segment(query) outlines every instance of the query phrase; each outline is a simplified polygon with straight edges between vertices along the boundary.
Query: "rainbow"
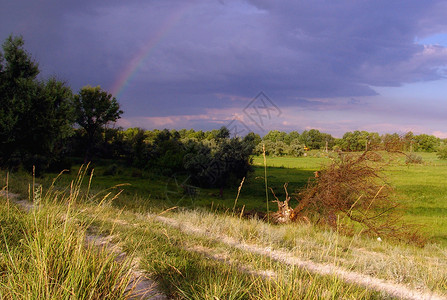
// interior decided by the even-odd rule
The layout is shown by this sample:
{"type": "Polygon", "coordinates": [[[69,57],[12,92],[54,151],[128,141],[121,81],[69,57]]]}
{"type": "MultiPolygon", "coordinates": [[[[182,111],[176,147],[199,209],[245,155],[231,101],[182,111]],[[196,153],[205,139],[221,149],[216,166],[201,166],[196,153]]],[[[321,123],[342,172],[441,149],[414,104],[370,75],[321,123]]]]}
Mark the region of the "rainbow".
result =
{"type": "Polygon", "coordinates": [[[110,90],[110,91],[114,97],[119,97],[138,72],[139,69],[144,62],[151,53],[161,42],[178,23],[191,6],[191,1],[190,4],[181,6],[181,7],[166,18],[160,28],[155,35],[151,36],[147,42],[142,46],[138,52],[130,61],[115,81],[110,90]]]}

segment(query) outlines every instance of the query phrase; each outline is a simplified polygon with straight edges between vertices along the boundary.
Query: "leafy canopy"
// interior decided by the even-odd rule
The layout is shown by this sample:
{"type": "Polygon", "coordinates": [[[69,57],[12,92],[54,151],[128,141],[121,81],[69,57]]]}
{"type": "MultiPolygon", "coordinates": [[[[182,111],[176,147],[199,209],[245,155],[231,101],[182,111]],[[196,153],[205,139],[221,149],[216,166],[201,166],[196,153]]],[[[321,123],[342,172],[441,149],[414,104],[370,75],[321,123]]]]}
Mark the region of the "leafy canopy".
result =
{"type": "Polygon", "coordinates": [[[0,50],[0,166],[14,167],[21,164],[27,167],[34,165],[40,170],[44,169],[59,159],[63,151],[63,141],[72,134],[73,115],[71,102],[72,92],[64,83],[52,78],[45,80],[38,80],[37,77],[39,73],[38,64],[24,48],[24,42],[22,37],[9,36],[2,45],[2,53],[0,50]]]}

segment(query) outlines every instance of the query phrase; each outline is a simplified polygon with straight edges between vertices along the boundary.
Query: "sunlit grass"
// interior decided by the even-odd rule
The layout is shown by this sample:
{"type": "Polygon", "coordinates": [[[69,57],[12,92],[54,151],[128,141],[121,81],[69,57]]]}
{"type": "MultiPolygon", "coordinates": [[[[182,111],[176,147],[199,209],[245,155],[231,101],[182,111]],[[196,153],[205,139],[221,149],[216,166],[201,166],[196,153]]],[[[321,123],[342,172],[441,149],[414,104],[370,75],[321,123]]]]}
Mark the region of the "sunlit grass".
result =
{"type": "Polygon", "coordinates": [[[0,199],[0,219],[1,229],[0,252],[0,299],[124,299],[128,293],[128,286],[131,278],[130,267],[130,260],[126,260],[119,263],[115,260],[116,255],[86,243],[86,237],[89,223],[79,222],[77,215],[73,208],[76,202],[80,200],[78,187],[74,184],[65,194],[50,189],[46,192],[39,187],[33,192],[34,208],[27,212],[17,206],[3,195],[0,199]]]}

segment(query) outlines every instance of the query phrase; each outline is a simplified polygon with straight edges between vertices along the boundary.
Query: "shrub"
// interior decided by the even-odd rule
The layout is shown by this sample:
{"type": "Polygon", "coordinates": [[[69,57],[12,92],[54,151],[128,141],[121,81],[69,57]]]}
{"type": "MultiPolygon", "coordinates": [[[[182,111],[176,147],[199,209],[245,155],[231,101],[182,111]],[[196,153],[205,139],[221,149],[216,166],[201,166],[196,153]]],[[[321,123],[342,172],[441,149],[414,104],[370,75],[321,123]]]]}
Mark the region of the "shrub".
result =
{"type": "Polygon", "coordinates": [[[187,150],[188,153],[184,156],[184,168],[191,177],[194,184],[203,187],[223,187],[236,184],[251,171],[251,158],[254,148],[254,144],[244,139],[235,138],[229,139],[222,139],[212,148],[203,143],[199,143],[190,146],[187,150]]]}
{"type": "Polygon", "coordinates": [[[304,146],[302,144],[296,143],[292,143],[289,147],[289,155],[296,157],[299,157],[304,155],[304,146]]]}
{"type": "Polygon", "coordinates": [[[407,154],[405,163],[408,164],[422,164],[423,162],[423,158],[420,156],[413,153],[412,153],[408,155],[407,154]]]}
{"type": "Polygon", "coordinates": [[[447,158],[447,145],[444,145],[439,147],[437,152],[437,156],[439,159],[446,160],[447,158]]]}

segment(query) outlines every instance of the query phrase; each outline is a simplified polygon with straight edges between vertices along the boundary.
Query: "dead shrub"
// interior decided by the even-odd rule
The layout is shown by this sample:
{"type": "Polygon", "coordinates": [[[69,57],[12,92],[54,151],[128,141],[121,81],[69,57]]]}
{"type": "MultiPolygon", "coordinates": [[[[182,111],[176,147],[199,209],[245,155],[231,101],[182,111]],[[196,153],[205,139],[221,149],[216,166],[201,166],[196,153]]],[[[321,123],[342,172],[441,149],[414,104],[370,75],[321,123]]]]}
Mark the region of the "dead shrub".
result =
{"type": "Polygon", "coordinates": [[[361,154],[351,153],[340,153],[332,159],[332,163],[318,172],[314,179],[310,180],[307,187],[297,194],[298,205],[292,210],[289,206],[289,197],[287,191],[287,185],[284,186],[286,190],[286,201],[275,200],[278,204],[278,212],[272,214],[272,220],[280,223],[305,221],[325,225],[347,234],[351,234],[360,227],[360,231],[377,237],[409,241],[422,246],[426,241],[418,232],[417,226],[402,223],[402,211],[392,194],[392,190],[383,177],[382,172],[385,161],[377,152],[367,151],[361,154]]]}
{"type": "Polygon", "coordinates": [[[405,163],[408,164],[422,164],[423,162],[423,158],[420,156],[413,153],[411,153],[407,155],[406,154],[406,158],[405,163]]]}

